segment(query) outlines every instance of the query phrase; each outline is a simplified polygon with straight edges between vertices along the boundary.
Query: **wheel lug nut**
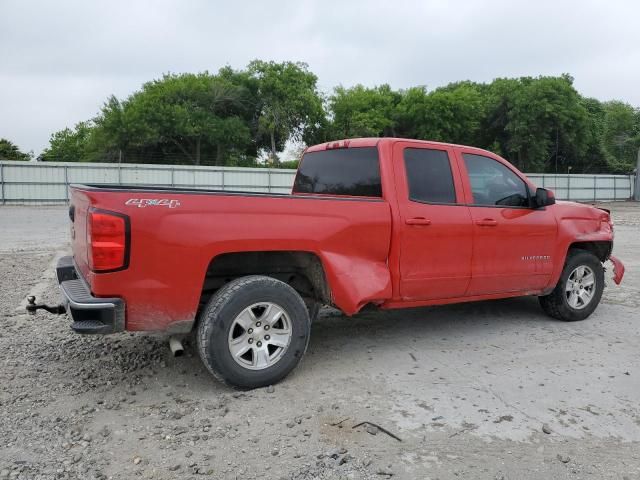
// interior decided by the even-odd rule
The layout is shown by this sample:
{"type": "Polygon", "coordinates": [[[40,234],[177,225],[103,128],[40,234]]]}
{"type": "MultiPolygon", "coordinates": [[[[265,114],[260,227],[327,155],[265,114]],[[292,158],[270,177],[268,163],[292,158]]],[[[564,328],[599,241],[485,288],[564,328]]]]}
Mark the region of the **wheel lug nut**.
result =
{"type": "Polygon", "coordinates": [[[251,338],[249,338],[248,341],[249,344],[252,344],[253,343],[253,339],[251,338]]]}
{"type": "Polygon", "coordinates": [[[256,327],[260,327],[261,326],[261,322],[256,322],[256,327]]]}
{"type": "Polygon", "coordinates": [[[253,333],[253,329],[251,328],[249,328],[248,331],[249,334],[252,334],[253,333]]]}
{"type": "Polygon", "coordinates": [[[270,335],[265,335],[264,339],[268,341],[270,339],[270,335]]]}
{"type": "Polygon", "coordinates": [[[270,326],[269,325],[265,325],[264,328],[264,330],[269,330],[270,328],[270,326]]]}
{"type": "Polygon", "coordinates": [[[260,341],[258,341],[257,344],[258,347],[261,347],[262,346],[262,342],[260,341]]]}

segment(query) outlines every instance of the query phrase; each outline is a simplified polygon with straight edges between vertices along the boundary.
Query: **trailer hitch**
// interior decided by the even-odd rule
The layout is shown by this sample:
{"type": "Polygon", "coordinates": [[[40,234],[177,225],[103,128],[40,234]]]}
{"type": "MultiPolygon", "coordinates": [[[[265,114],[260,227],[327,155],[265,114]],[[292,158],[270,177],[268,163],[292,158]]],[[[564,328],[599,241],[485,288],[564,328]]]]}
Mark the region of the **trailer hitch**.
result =
{"type": "Polygon", "coordinates": [[[37,310],[41,309],[53,314],[61,315],[66,313],[66,307],[62,304],[52,306],[44,304],[35,304],[36,298],[35,296],[28,296],[27,299],[26,311],[31,315],[35,315],[37,310]]]}

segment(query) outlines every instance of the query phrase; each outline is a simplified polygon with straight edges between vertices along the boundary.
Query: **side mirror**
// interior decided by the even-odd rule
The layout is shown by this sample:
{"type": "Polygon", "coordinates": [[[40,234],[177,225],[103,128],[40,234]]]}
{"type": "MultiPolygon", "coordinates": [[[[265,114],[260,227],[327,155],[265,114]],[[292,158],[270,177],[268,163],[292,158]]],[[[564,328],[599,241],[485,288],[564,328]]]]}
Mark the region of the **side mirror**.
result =
{"type": "Polygon", "coordinates": [[[547,189],[541,188],[537,188],[535,196],[536,207],[542,207],[552,205],[556,203],[554,195],[552,191],[547,189]]]}

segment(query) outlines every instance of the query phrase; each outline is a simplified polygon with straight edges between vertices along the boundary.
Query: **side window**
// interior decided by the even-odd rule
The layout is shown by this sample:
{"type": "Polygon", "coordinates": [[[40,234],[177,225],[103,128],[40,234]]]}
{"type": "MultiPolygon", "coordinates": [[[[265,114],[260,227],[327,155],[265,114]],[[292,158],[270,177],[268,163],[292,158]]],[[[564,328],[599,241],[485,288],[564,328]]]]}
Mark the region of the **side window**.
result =
{"type": "Polygon", "coordinates": [[[496,206],[512,206],[529,207],[529,202],[527,188],[525,182],[512,171],[501,163],[485,156],[470,154],[463,154],[464,161],[469,175],[473,196],[473,205],[496,206]]]}
{"type": "Polygon", "coordinates": [[[404,153],[404,161],[408,183],[410,200],[419,202],[440,203],[456,203],[456,197],[452,173],[448,155],[446,151],[418,148],[405,148],[404,153]]]}

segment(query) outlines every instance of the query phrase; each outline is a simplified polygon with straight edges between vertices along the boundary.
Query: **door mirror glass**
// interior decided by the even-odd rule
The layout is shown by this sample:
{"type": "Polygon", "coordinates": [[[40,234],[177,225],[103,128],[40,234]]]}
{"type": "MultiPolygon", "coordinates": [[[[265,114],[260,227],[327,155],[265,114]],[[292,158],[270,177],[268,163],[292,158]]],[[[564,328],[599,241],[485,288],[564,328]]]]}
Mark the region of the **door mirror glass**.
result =
{"type": "Polygon", "coordinates": [[[547,189],[541,188],[537,188],[535,198],[537,207],[542,207],[551,205],[555,204],[555,197],[552,191],[547,189]]]}

